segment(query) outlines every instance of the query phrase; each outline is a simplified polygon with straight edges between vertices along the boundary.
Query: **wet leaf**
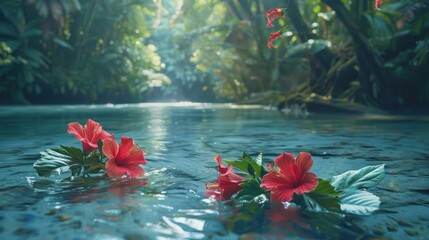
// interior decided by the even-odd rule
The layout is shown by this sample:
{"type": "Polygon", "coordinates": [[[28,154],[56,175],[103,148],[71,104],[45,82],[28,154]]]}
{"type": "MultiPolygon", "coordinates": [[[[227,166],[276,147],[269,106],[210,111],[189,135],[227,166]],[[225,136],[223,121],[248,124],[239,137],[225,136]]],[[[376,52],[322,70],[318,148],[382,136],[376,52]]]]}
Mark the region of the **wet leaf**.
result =
{"type": "Polygon", "coordinates": [[[337,212],[335,213],[341,212],[340,205],[339,193],[335,191],[333,186],[327,180],[319,179],[319,183],[317,187],[312,192],[301,195],[296,195],[293,201],[304,208],[304,210],[308,211],[319,212],[337,212]]]}
{"type": "Polygon", "coordinates": [[[366,191],[356,190],[349,190],[340,198],[341,204],[341,210],[347,213],[355,214],[360,215],[368,215],[375,211],[379,209],[380,203],[380,198],[375,195],[371,193],[366,191]]]}
{"type": "Polygon", "coordinates": [[[57,37],[54,37],[53,40],[53,42],[64,48],[66,48],[72,50],[74,49],[69,43],[64,40],[61,39],[57,37]]]}
{"type": "Polygon", "coordinates": [[[315,192],[305,194],[296,196],[294,199],[294,202],[301,206],[302,206],[305,211],[320,212],[337,212],[337,213],[341,212],[340,205],[340,201],[338,196],[327,194],[323,194],[315,192]]]}
{"type": "Polygon", "coordinates": [[[62,148],[53,149],[49,149],[45,151],[41,152],[41,157],[35,162],[33,166],[36,170],[39,176],[44,177],[48,177],[52,175],[59,175],[67,171],[71,170],[73,175],[77,175],[83,167],[80,164],[82,160],[81,156],[78,156],[78,151],[81,150],[71,147],[60,146],[62,148]]]}
{"type": "Polygon", "coordinates": [[[263,156],[261,152],[256,159],[254,159],[249,155],[247,153],[243,153],[243,154],[242,158],[238,161],[227,161],[227,163],[241,170],[250,174],[253,178],[258,180],[262,178],[262,176],[266,174],[267,172],[264,167],[263,164],[263,156]]]}
{"type": "Polygon", "coordinates": [[[255,172],[253,166],[252,168],[251,164],[247,164],[247,171],[250,175],[254,177],[255,176],[255,172]]]}
{"type": "Polygon", "coordinates": [[[331,181],[331,185],[334,186],[336,191],[343,191],[350,188],[360,189],[361,188],[369,188],[377,185],[384,177],[385,173],[384,168],[384,164],[380,165],[370,166],[365,167],[358,170],[354,170],[348,171],[342,174],[332,177],[331,181]]]}
{"type": "Polygon", "coordinates": [[[241,191],[237,193],[237,195],[233,198],[237,199],[240,198],[244,196],[250,196],[255,197],[257,196],[265,193],[264,189],[260,187],[260,183],[254,179],[253,179],[242,182],[240,185],[241,189],[241,191]]]}
{"type": "Polygon", "coordinates": [[[265,216],[265,209],[267,206],[267,201],[260,201],[260,197],[258,196],[248,201],[243,201],[239,203],[239,206],[231,217],[229,217],[226,223],[227,229],[236,233],[240,234],[244,233],[257,231],[261,229],[266,224],[267,220],[265,216]]]}
{"type": "Polygon", "coordinates": [[[317,186],[312,192],[313,193],[327,194],[334,195],[340,195],[340,193],[336,191],[330,182],[330,181],[322,179],[319,178],[318,180],[319,182],[317,186]]]}
{"type": "Polygon", "coordinates": [[[260,166],[264,165],[263,164],[263,155],[261,152],[255,160],[255,163],[259,165],[260,166]]]}

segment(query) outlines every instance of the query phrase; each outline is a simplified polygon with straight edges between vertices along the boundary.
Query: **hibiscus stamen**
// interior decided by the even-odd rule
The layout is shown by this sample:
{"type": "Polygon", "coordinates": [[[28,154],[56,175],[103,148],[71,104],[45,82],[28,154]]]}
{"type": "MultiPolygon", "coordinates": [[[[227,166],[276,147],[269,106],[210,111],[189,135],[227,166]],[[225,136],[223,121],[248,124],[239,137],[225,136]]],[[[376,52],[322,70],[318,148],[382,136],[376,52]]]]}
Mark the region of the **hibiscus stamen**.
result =
{"type": "Polygon", "coordinates": [[[218,182],[214,182],[212,183],[206,183],[205,185],[207,190],[208,189],[215,189],[219,187],[219,186],[218,182]]]}

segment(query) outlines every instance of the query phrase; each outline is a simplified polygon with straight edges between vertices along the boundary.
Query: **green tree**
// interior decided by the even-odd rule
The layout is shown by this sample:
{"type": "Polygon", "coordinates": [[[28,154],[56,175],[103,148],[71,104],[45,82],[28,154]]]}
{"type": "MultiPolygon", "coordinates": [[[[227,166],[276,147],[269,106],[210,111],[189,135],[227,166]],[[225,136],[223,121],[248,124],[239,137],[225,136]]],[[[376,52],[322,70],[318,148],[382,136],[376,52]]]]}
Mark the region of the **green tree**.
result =
{"type": "Polygon", "coordinates": [[[161,59],[156,53],[156,46],[147,44],[147,39],[151,33],[150,24],[153,18],[155,6],[152,1],[144,0],[128,0],[124,1],[102,0],[79,1],[59,0],[33,0],[12,2],[2,5],[2,14],[1,23],[4,27],[0,34],[0,41],[4,42],[4,55],[8,55],[8,48],[12,50],[11,54],[14,60],[6,64],[2,64],[0,73],[2,77],[1,88],[4,92],[10,92],[12,96],[18,96],[12,102],[25,102],[26,98],[36,101],[52,101],[52,96],[62,98],[64,102],[77,101],[91,102],[100,101],[137,101],[142,98],[142,93],[148,89],[153,81],[169,81],[166,77],[155,73],[160,69],[161,59]]]}
{"type": "MultiPolygon", "coordinates": [[[[308,100],[312,94],[317,94],[326,99],[338,98],[350,100],[392,111],[397,109],[413,107],[421,108],[427,105],[427,96],[428,77],[424,72],[422,62],[411,64],[412,59],[422,51],[423,47],[419,48],[416,46],[422,46],[427,38],[428,16],[423,9],[427,9],[427,1],[408,1],[391,4],[385,4],[380,12],[373,8],[373,1],[345,1],[321,0],[321,5],[313,8],[313,12],[320,17],[316,25],[322,26],[321,34],[310,34],[306,23],[299,17],[300,9],[295,6],[296,1],[291,0],[289,15],[298,35],[303,43],[317,39],[324,39],[332,43],[329,52],[341,53],[333,56],[320,51],[309,57],[311,63],[320,69],[310,81],[309,87],[304,91],[304,98],[308,100]],[[411,81],[407,82],[402,80],[408,76],[398,76],[398,70],[393,71],[394,63],[401,59],[401,69],[415,70],[415,74],[409,75],[411,81]],[[407,19],[407,14],[411,14],[415,19],[407,19]],[[409,52],[408,58],[404,59],[404,52],[409,52]],[[400,44],[404,39],[408,39],[405,44],[400,44]],[[332,31],[337,31],[333,36],[332,31]],[[323,27],[329,24],[329,28],[323,27]]],[[[310,13],[306,12],[306,16],[310,13]]]]}

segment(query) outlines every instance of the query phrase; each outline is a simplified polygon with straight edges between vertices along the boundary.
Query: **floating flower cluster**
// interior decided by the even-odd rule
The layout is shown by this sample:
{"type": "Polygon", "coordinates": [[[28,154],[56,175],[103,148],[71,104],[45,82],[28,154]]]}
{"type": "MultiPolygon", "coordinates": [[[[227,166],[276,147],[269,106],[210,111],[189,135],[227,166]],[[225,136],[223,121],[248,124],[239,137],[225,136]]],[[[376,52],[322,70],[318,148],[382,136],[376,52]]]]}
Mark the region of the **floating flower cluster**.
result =
{"type": "Polygon", "coordinates": [[[101,125],[90,118],[84,126],[76,122],[69,123],[67,127],[67,132],[74,135],[76,139],[82,143],[82,150],[72,147],[62,146],[56,149],[49,149],[41,153],[41,158],[33,164],[38,174],[45,177],[70,170],[73,176],[87,175],[100,173],[104,171],[110,178],[135,178],[144,175],[144,170],[140,165],[148,163],[144,157],[145,151],[141,150],[132,138],[123,136],[119,144],[115,140],[113,135],[103,130],[101,125]]]}
{"type": "MultiPolygon", "coordinates": [[[[236,206],[239,215],[233,215],[226,221],[233,231],[235,227],[242,229],[248,222],[250,229],[256,223],[252,220],[265,216],[277,215],[281,212],[291,213],[298,210],[309,218],[318,218],[335,219],[336,224],[344,219],[345,214],[368,215],[379,209],[380,203],[380,198],[366,190],[375,186],[384,178],[384,165],[368,166],[357,170],[353,170],[325,179],[318,178],[315,174],[310,172],[313,165],[313,160],[311,154],[307,152],[300,152],[296,158],[293,154],[285,152],[275,158],[273,163],[264,164],[263,154],[259,154],[254,160],[250,155],[244,153],[240,159],[235,161],[226,161],[228,165],[223,164],[220,156],[215,157],[219,174],[215,182],[207,183],[205,193],[209,198],[219,201],[226,201],[232,206],[236,206]],[[279,210],[278,205],[282,206],[288,211],[279,210]]],[[[318,225],[324,221],[307,221],[315,231],[323,231],[327,229],[318,225]]],[[[329,231],[322,234],[329,236],[329,231]]]]}
{"type": "MultiPolygon", "coordinates": [[[[346,214],[368,215],[379,209],[381,199],[366,190],[377,185],[384,177],[384,165],[369,166],[334,176],[329,179],[321,179],[309,170],[313,167],[313,160],[311,154],[307,152],[300,152],[296,158],[293,154],[285,152],[276,157],[272,162],[265,165],[263,155],[259,154],[255,159],[246,153],[237,161],[226,161],[227,165],[222,162],[221,156],[217,155],[215,159],[217,166],[218,176],[217,180],[206,184],[205,195],[217,201],[225,201],[236,208],[236,214],[229,217],[227,225],[230,230],[247,228],[252,229],[255,225],[255,220],[269,218],[272,223],[287,221],[286,225],[281,225],[291,231],[296,229],[295,225],[301,226],[305,231],[312,229],[323,234],[328,237],[337,238],[327,226],[338,226],[346,214]],[[325,219],[322,221],[311,221],[311,219],[325,219]]],[[[106,173],[110,178],[120,179],[120,185],[123,179],[130,183],[136,179],[136,184],[146,184],[146,180],[138,178],[145,173],[141,165],[146,164],[145,153],[131,138],[123,136],[118,144],[115,140],[114,135],[105,131],[99,123],[89,119],[84,126],[76,122],[69,123],[66,130],[82,143],[82,149],[65,146],[41,152],[41,157],[33,164],[39,176],[47,177],[69,171],[73,177],[82,176],[88,176],[103,177],[106,173]]],[[[112,190],[121,194],[122,190],[116,186],[112,186],[112,190]]]]}

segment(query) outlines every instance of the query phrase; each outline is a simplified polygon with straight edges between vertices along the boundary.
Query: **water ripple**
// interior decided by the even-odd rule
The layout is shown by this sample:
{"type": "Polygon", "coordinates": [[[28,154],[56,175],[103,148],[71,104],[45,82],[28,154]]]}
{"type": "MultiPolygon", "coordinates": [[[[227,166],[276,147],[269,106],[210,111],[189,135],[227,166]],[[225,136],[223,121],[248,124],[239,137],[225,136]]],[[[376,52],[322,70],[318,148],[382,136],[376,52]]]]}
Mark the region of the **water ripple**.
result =
{"type": "MultiPolygon", "coordinates": [[[[243,108],[232,105],[183,104],[157,104],[66,106],[0,107],[0,176],[2,183],[0,190],[0,235],[6,239],[42,238],[50,235],[54,239],[214,239],[223,238],[236,239],[240,236],[226,230],[223,219],[233,213],[229,206],[204,197],[205,183],[217,180],[217,164],[213,159],[216,154],[220,154],[224,160],[236,160],[245,152],[255,157],[262,151],[266,162],[272,162],[274,158],[284,151],[298,153],[304,150],[312,153],[314,161],[312,171],[320,177],[325,178],[370,164],[386,164],[386,176],[381,185],[373,190],[382,200],[382,210],[369,218],[356,218],[360,226],[371,232],[384,228],[384,237],[391,239],[404,239],[411,236],[404,230],[414,230],[417,238],[429,235],[428,231],[405,226],[409,222],[417,226],[429,226],[427,218],[429,211],[427,180],[429,176],[429,139],[429,122],[427,118],[412,118],[369,116],[323,116],[311,115],[300,117],[287,116],[275,111],[269,111],[258,106],[243,108]],[[80,143],[66,131],[67,123],[77,121],[84,123],[89,117],[100,122],[106,130],[118,136],[131,136],[147,153],[148,164],[144,166],[146,173],[144,177],[127,181],[112,180],[105,177],[87,178],[77,178],[72,181],[63,180],[70,175],[45,179],[37,176],[32,166],[39,156],[39,152],[59,144],[80,147],[80,143]]],[[[283,226],[270,229],[257,229],[261,234],[241,235],[242,238],[284,236],[289,233],[283,226]]]]}

